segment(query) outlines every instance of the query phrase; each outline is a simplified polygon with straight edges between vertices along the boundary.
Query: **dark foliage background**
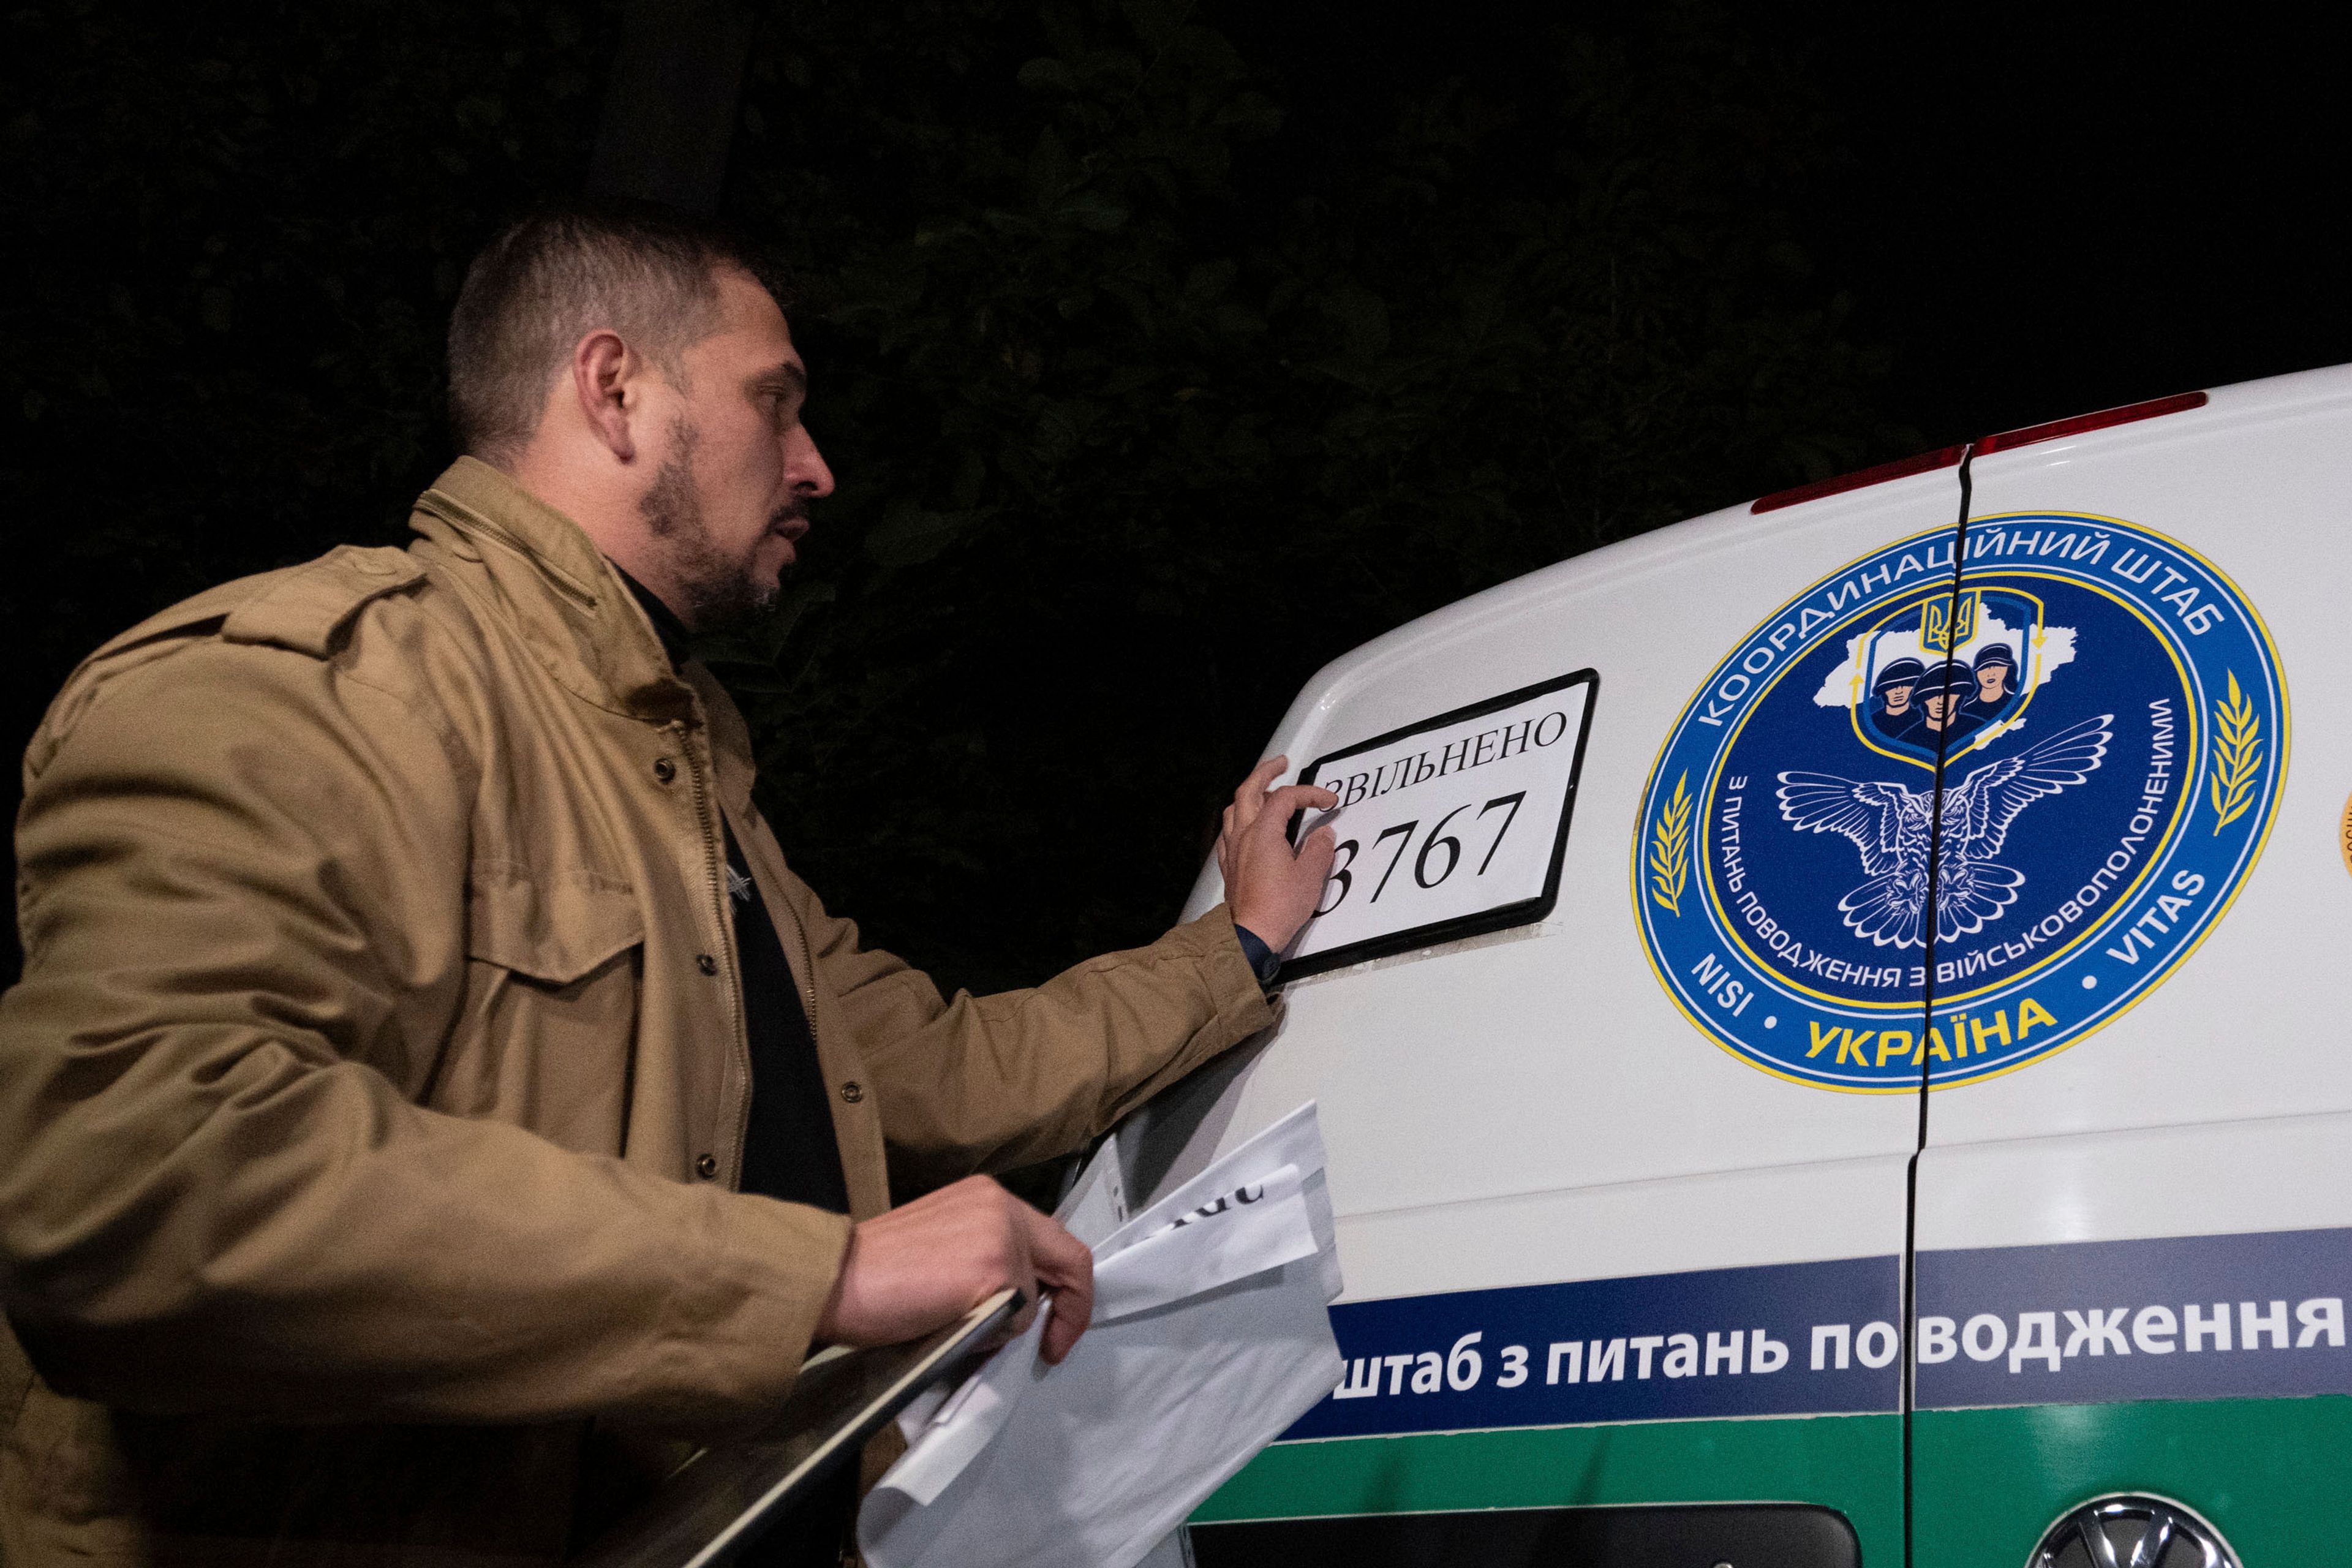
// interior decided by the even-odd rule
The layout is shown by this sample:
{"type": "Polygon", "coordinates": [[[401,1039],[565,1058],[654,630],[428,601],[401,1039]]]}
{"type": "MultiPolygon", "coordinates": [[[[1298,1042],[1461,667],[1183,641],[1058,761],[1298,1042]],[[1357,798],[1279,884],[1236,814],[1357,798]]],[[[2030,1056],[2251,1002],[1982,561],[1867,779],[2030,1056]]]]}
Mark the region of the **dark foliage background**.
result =
{"type": "MultiPolygon", "coordinates": [[[[719,652],[761,737],[764,799],[789,852],[833,903],[952,984],[1011,985],[1161,927],[1197,870],[1217,805],[1316,667],[1410,616],[1580,550],[1786,484],[2076,408],[2352,357],[2352,312],[2326,274],[2346,220],[2302,195],[2294,159],[2231,158],[2228,146],[2337,148],[2320,39],[2258,37],[2264,90],[2215,96],[2231,54],[2180,36],[2151,67],[2100,31],[2035,20],[2034,49],[2011,48],[1994,11],[1969,30],[1850,7],[1469,5],[1448,14],[1173,0],[773,0],[760,17],[724,208],[793,256],[806,286],[793,319],[816,381],[808,418],[841,478],[778,616],[719,652]]],[[[618,34],[618,1],[365,0],[208,9],[30,0],[5,17],[5,480],[13,559],[0,603],[18,644],[0,716],[12,752],[74,661],[114,630],[213,581],[402,533],[407,503],[442,465],[440,335],[465,260],[504,215],[583,181],[618,34]]]]}
{"type": "Polygon", "coordinates": [[[738,155],[737,211],[791,244],[809,281],[803,331],[818,385],[811,417],[844,480],[791,632],[736,679],[764,737],[771,811],[820,886],[935,963],[992,984],[1153,932],[1195,872],[1217,805],[1317,665],[1405,618],[1569,553],[1859,456],[1871,423],[1860,393],[1868,368],[1773,206],[1825,156],[1800,87],[1706,12],[1683,11],[1630,40],[1557,37],[1543,99],[1509,113],[1447,86],[1408,97],[1382,138],[1289,182],[1254,163],[1280,133],[1279,82],[1180,4],[1026,10],[974,1],[925,7],[921,28],[887,7],[830,9],[772,31],[752,68],[755,128],[738,155]]]}
{"type": "MultiPolygon", "coordinates": [[[[1828,162],[1819,118],[1798,79],[1716,13],[1687,6],[1623,35],[1543,34],[1544,91],[1507,108],[1446,83],[1404,96],[1381,135],[1334,157],[1274,160],[1285,80],[1179,0],[1109,5],[921,0],[921,4],[778,6],[759,33],[730,171],[729,214],[784,247],[806,281],[796,320],[817,384],[809,418],[843,479],[781,615],[722,651],[761,738],[765,804],[805,873],[881,940],[978,986],[1027,982],[1087,952],[1149,938],[1181,900],[1216,809],[1302,680],[1330,656],[1415,614],[1585,547],[1861,458],[1875,434],[1840,301],[1811,275],[1779,201],[1828,162]]],[[[446,458],[437,412],[439,331],[467,256],[504,212],[581,179],[617,18],[612,8],[400,2],[257,12],[230,32],[200,14],[37,5],[13,17],[10,44],[42,89],[10,129],[23,267],[5,405],[23,422],[5,478],[59,558],[10,619],[36,639],[9,715],[20,732],[74,658],[121,625],[213,580],[309,556],[340,538],[396,538],[407,500],[446,458]]]]}

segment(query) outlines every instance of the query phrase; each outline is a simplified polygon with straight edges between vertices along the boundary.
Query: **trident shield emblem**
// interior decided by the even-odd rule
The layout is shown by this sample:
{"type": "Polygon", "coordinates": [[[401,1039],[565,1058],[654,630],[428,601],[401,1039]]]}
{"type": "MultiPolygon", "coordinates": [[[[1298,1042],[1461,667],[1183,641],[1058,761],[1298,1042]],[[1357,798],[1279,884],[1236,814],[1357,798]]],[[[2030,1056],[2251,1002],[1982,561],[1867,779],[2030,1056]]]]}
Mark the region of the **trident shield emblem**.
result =
{"type": "Polygon", "coordinates": [[[1966,645],[1972,639],[1981,606],[1982,593],[1973,591],[1958,595],[1957,602],[1949,606],[1940,598],[1930,598],[1923,606],[1920,629],[1921,640],[1925,650],[1948,656],[1956,647],[1966,645]]]}

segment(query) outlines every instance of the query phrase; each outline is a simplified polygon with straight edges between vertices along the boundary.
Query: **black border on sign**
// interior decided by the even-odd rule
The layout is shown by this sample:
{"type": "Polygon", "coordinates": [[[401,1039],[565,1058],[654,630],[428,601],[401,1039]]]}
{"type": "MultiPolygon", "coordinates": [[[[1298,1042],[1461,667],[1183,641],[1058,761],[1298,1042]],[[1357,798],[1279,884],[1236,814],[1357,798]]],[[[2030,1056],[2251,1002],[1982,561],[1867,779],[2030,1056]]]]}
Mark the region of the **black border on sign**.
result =
{"type": "MultiPolygon", "coordinates": [[[[1537,697],[1581,684],[1589,686],[1542,893],[1537,897],[1379,936],[1284,963],[1276,974],[1277,983],[1445,942],[1538,921],[1551,912],[1557,901],[1570,826],[1601,679],[1596,669],[1589,668],[1440,714],[1318,757],[1299,774],[1299,784],[1313,784],[1327,765],[1423,733],[1517,705],[1537,697]]],[[[1296,814],[1289,831],[1294,844],[1305,813],[1296,814]]]]}

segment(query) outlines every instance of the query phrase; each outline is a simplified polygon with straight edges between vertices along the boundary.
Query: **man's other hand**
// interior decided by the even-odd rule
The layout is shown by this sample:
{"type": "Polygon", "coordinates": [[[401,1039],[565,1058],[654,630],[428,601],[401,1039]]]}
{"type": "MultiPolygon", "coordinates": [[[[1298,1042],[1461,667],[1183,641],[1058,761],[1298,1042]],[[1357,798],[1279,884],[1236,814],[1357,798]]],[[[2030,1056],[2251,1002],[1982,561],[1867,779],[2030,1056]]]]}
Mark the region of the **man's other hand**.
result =
{"type": "Polygon", "coordinates": [[[1287,758],[1278,755],[1262,763],[1238,787],[1233,804],[1224,810],[1217,856],[1232,918],[1277,952],[1285,950],[1318,907],[1334,859],[1336,834],[1329,826],[1319,827],[1294,850],[1286,837],[1290,816],[1302,809],[1330,809],[1339,804],[1335,794],[1319,786],[1296,785],[1268,787],[1287,767],[1287,758]]]}
{"type": "Polygon", "coordinates": [[[1021,1289],[1028,1302],[1003,1336],[1008,1339],[1024,1331],[1037,1310],[1041,1289],[1053,1292],[1054,1306],[1040,1348],[1045,1361],[1057,1364],[1066,1356],[1090,1321],[1093,1295],[1092,1258],[1087,1247],[1054,1221],[1017,1199],[989,1177],[972,1176],[856,1226],[836,1282],[816,1328],[821,1342],[862,1346],[904,1342],[950,1324],[1006,1286],[1021,1289]]]}

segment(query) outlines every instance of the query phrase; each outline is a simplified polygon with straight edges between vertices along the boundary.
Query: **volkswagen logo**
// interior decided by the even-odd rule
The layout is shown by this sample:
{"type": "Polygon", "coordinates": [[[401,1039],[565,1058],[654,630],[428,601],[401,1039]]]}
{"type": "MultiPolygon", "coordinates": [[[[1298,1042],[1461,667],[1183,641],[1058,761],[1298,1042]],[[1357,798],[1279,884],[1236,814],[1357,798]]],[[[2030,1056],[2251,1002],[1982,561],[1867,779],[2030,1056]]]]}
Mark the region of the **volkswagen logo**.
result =
{"type": "Polygon", "coordinates": [[[2027,1568],[2240,1568],[2239,1561],[2211,1526],[2182,1505],[2154,1497],[2128,1495],[2098,1500],[2063,1515],[2046,1533],[2027,1568]]]}

